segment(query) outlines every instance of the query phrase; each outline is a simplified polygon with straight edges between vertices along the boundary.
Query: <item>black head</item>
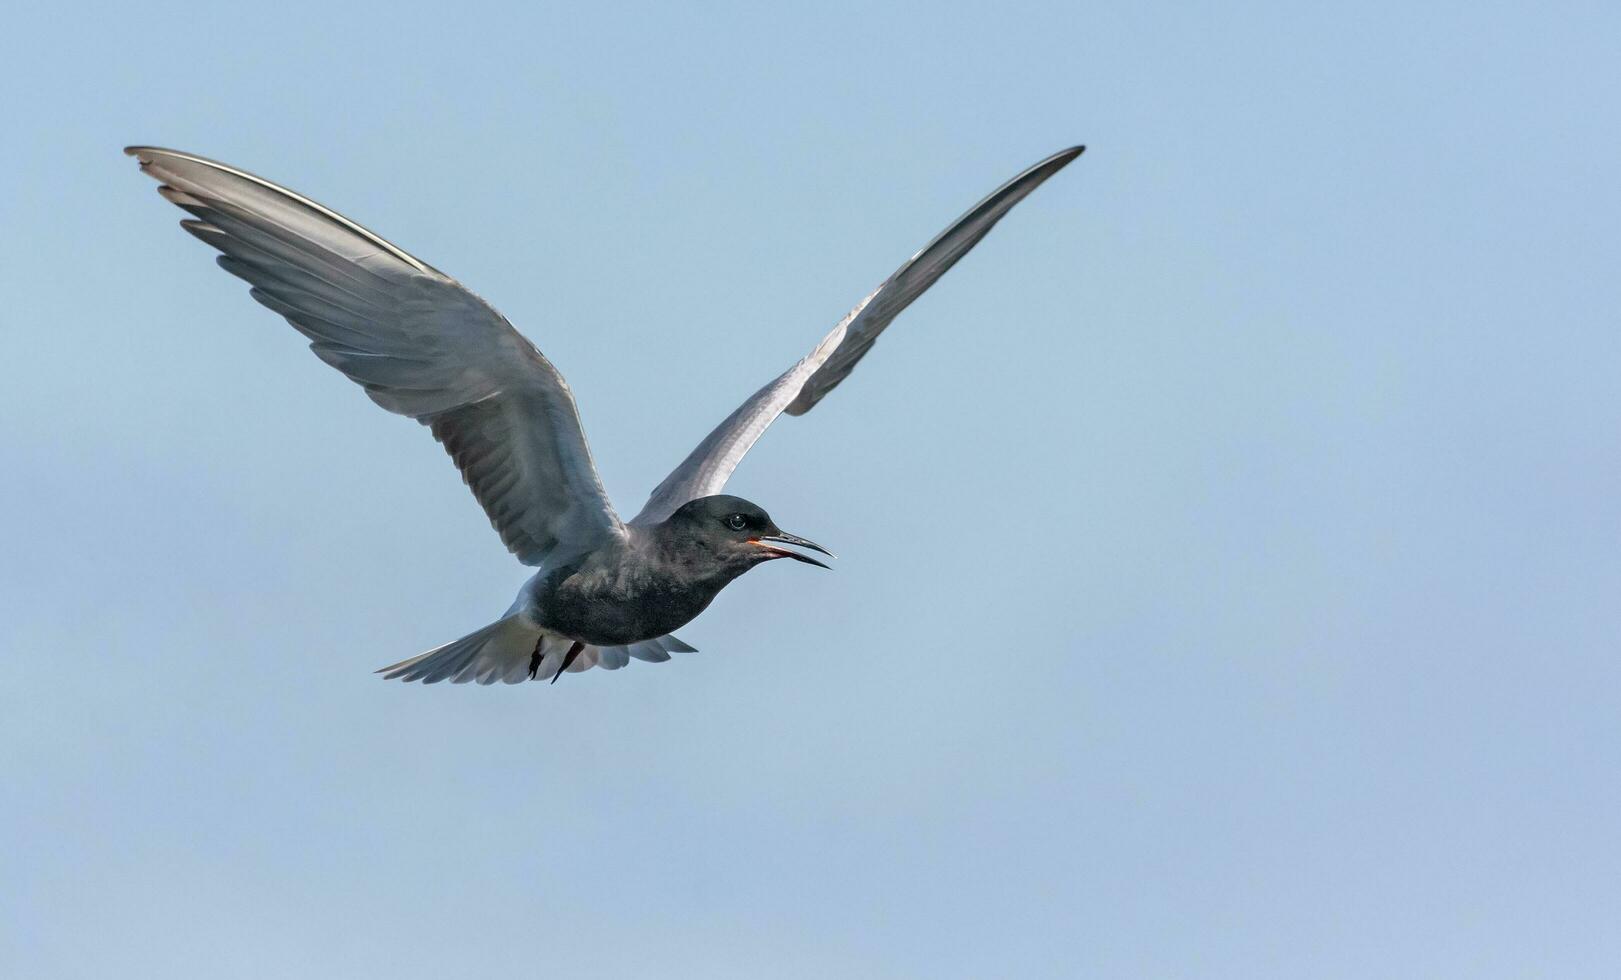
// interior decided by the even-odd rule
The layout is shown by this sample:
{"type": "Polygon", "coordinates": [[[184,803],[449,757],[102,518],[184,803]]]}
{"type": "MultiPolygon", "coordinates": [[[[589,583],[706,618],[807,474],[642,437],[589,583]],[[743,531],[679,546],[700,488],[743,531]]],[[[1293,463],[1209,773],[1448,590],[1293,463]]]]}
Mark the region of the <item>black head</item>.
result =
{"type": "Polygon", "coordinates": [[[775,559],[788,558],[825,568],[830,567],[804,554],[774,546],[778,544],[790,544],[831,556],[830,552],[813,542],[782,531],[762,508],[744,499],[729,495],[714,495],[690,501],[675,512],[666,523],[680,531],[683,538],[699,545],[728,561],[744,563],[748,566],[775,559]]]}

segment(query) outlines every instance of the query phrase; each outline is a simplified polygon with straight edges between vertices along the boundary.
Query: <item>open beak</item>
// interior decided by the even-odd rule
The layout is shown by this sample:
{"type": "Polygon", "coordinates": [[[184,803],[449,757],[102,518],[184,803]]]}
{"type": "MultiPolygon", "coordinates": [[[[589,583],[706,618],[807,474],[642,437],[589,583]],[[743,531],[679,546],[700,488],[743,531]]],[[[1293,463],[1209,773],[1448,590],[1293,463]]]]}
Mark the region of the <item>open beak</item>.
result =
{"type": "Polygon", "coordinates": [[[789,558],[826,569],[831,569],[828,565],[810,556],[783,548],[773,547],[771,543],[787,544],[811,550],[831,557],[835,557],[826,549],[809,540],[790,534],[778,531],[761,537],[757,543],[770,554],[772,558],[789,558]]]}

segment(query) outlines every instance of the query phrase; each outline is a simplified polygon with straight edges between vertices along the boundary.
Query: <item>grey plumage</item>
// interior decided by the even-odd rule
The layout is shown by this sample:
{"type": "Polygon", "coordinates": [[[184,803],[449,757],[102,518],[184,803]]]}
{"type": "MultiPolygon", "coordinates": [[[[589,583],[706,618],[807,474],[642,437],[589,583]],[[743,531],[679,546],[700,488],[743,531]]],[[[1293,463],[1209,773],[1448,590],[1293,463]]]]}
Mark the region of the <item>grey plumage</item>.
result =
{"type": "Polygon", "coordinates": [[[802,415],[847,377],[893,319],[965,255],[1017,203],[1083,152],[1085,147],[1072,147],[1053,155],[1022,172],[978,203],[898,269],[833,328],[809,355],[753,395],[718,427],[656,488],[632,524],[654,523],[665,518],[686,501],[719,492],[749,449],[780,414],[802,415]]]}
{"type": "Polygon", "coordinates": [[[359,384],[383,409],[421,421],[444,444],[506,545],[524,564],[537,565],[560,543],[584,551],[621,528],[597,476],[569,388],[555,368],[496,311],[462,285],[332,211],[242,171],[176,151],[133,146],[144,172],[163,182],[162,196],[196,216],[182,225],[221,252],[220,265],[251,284],[250,296],[283,316],[308,339],[315,355],[359,384]]]}
{"type": "Polygon", "coordinates": [[[802,415],[848,376],[890,322],[986,235],[1011,208],[1084,150],[1075,146],[1039,162],[985,198],[869,294],[804,358],[744,402],[656,488],[637,517],[621,523],[600,483],[570,388],[550,362],[499,313],[455,280],[328,208],[252,174],[198,156],[153,147],[130,147],[143,171],[161,182],[160,194],[192,215],[182,226],[219,252],[220,267],[249,284],[252,298],[281,315],[308,340],[315,355],[358,383],[379,406],[425,424],[448,452],[503,541],[520,561],[537,569],[502,619],[459,639],[379,671],[402,680],[511,683],[599,666],[614,671],[634,659],[658,663],[694,649],[670,634],[701,612],[726,584],[760,563],[786,557],[821,566],[813,557],[778,545],[825,550],[780,530],[761,508],[720,492],[743,456],[778,415],[802,415]]]}

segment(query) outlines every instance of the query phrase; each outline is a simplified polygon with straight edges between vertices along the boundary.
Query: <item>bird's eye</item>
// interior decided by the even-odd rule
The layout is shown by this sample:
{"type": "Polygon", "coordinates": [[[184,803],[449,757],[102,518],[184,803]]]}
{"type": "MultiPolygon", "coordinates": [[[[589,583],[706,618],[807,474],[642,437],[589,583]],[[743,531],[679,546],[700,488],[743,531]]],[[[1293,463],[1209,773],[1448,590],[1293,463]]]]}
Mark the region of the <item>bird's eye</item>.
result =
{"type": "Polygon", "coordinates": [[[739,531],[745,529],[748,525],[748,520],[746,516],[741,514],[732,514],[725,518],[725,525],[734,530],[739,531]]]}

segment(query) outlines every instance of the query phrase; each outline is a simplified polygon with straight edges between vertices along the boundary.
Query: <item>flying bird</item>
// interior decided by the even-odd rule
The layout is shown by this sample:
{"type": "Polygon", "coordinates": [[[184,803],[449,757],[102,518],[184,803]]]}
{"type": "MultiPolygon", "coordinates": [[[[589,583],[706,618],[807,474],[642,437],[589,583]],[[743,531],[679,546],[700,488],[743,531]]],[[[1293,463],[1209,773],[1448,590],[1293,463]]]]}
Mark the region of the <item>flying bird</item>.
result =
{"type": "Polygon", "coordinates": [[[499,313],[462,284],[329,208],[245,171],[192,154],[139,145],[125,149],[160,186],[159,194],[192,215],[181,226],[219,252],[218,265],[251,285],[250,295],[306,336],[315,355],[357,383],[381,408],[419,421],[445,447],[510,552],[534,571],[502,618],[459,639],[377,671],[400,681],[514,683],[591,668],[619,669],[633,659],[659,663],[693,649],[672,634],[702,612],[725,586],[759,564],[784,558],[828,568],[806,551],[831,556],[822,546],[781,530],[761,506],[720,492],[743,457],[779,414],[803,415],[846,378],[892,320],[977,244],[1010,209],[1083,152],[1081,145],[1057,152],[1014,177],[968,211],[856,305],[809,354],[751,396],[704,439],[658,487],[631,521],[619,519],[597,474],[570,388],[550,361],[499,313]]]}

